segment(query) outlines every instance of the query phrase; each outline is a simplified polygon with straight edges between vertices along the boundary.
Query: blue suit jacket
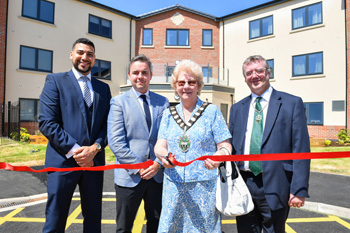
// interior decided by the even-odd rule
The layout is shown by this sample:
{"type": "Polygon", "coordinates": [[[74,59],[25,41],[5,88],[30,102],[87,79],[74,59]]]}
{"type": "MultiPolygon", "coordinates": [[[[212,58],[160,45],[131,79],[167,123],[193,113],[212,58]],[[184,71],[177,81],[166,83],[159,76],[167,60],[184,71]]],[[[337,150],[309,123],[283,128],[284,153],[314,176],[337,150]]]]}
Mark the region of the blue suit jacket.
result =
{"type": "MultiPolygon", "coordinates": [[[[261,148],[261,154],[276,153],[287,153],[310,152],[310,145],[305,112],[303,103],[301,98],[282,92],[277,91],[273,89],[270,99],[263,136],[261,148]]],[[[266,198],[272,210],[287,206],[290,193],[297,196],[304,197],[308,197],[308,187],[310,167],[310,160],[282,160],[278,161],[262,161],[263,173],[263,181],[266,198]]],[[[244,154],[245,136],[247,126],[248,114],[252,96],[248,96],[231,107],[230,113],[229,128],[232,138],[233,154],[244,154]]],[[[283,154],[280,158],[283,159],[283,154]]]]}
{"type": "MultiPolygon", "coordinates": [[[[116,157],[116,164],[131,164],[144,162],[150,159],[161,164],[154,154],[154,146],[157,140],[158,131],[164,109],[168,109],[169,105],[168,99],[150,91],[150,95],[152,114],[152,126],[150,132],[149,132],[143,110],[138,101],[137,96],[132,89],[120,95],[112,98],[108,120],[108,142],[109,146],[116,157]]],[[[115,169],[115,183],[120,186],[127,187],[134,187],[140,182],[141,178],[137,170],[115,169]]],[[[153,177],[156,182],[161,183],[163,180],[163,168],[153,177]]]]}
{"type": "MultiPolygon", "coordinates": [[[[72,157],[67,159],[65,155],[69,152],[76,143],[82,146],[89,146],[96,142],[100,143],[103,149],[107,143],[106,137],[107,131],[107,118],[109,110],[109,102],[111,98],[110,90],[108,85],[92,77],[92,85],[94,92],[93,110],[91,126],[91,134],[89,135],[84,101],[82,92],[77,80],[72,71],[68,72],[49,74],[46,78],[46,82],[40,97],[39,122],[39,128],[42,134],[48,138],[49,142],[47,147],[45,165],[47,167],[77,167],[78,165],[72,157]]],[[[104,149],[95,156],[94,161],[95,166],[100,166],[105,164],[105,154],[104,149]]]]}

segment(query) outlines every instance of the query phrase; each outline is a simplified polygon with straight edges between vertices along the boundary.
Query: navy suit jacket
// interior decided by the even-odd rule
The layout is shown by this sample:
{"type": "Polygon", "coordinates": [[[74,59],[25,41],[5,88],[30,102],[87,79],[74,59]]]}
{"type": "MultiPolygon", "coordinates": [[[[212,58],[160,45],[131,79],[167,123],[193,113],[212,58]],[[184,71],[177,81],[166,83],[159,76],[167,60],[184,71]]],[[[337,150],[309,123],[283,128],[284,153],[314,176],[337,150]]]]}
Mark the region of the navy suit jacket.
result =
{"type": "MultiPolygon", "coordinates": [[[[261,154],[276,153],[287,153],[310,152],[310,145],[305,112],[303,102],[301,98],[282,92],[277,91],[273,89],[270,99],[266,119],[261,148],[261,154]]],[[[283,154],[280,161],[262,161],[263,172],[262,175],[265,195],[271,209],[275,210],[287,206],[290,193],[297,196],[304,197],[308,197],[308,187],[310,168],[310,160],[283,160],[283,154]]],[[[244,154],[245,136],[247,125],[248,116],[251,100],[251,95],[231,106],[230,114],[229,127],[232,138],[233,154],[244,154]]]]}
{"type": "Polygon", "coordinates": [[[94,91],[93,110],[91,122],[91,135],[89,132],[84,101],[82,92],[77,80],[72,71],[52,74],[47,75],[45,85],[40,97],[39,122],[39,128],[42,134],[48,138],[49,142],[46,153],[45,167],[76,167],[78,166],[73,157],[67,159],[65,155],[69,152],[76,143],[82,146],[89,146],[96,142],[100,143],[103,149],[95,156],[94,161],[95,166],[100,166],[105,164],[105,155],[104,148],[107,144],[106,136],[107,134],[107,118],[109,110],[109,104],[111,96],[109,86],[106,84],[92,77],[91,83],[94,91]]]}

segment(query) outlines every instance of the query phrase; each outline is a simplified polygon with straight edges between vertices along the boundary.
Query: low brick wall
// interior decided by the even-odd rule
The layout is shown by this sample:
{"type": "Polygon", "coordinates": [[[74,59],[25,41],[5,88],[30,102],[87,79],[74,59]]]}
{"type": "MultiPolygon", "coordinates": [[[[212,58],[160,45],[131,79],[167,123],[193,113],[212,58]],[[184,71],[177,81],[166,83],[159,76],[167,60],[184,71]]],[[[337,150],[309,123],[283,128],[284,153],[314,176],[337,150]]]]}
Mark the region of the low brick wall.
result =
{"type": "Polygon", "coordinates": [[[46,144],[48,143],[48,139],[44,136],[40,135],[31,135],[30,138],[30,144],[46,144]]]}
{"type": "Polygon", "coordinates": [[[310,147],[325,147],[325,139],[319,138],[310,138],[310,147]]]}

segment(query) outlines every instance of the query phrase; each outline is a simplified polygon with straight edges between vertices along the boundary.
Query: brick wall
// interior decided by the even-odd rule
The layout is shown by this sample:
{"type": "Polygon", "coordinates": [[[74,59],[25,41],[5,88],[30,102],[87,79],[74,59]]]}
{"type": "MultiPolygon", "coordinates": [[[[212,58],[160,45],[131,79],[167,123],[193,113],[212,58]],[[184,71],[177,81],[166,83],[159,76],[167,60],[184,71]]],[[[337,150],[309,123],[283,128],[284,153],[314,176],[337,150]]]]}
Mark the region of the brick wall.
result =
{"type": "Polygon", "coordinates": [[[309,135],[311,138],[332,139],[338,139],[337,135],[340,129],[344,129],[346,127],[344,126],[316,126],[308,125],[308,129],[309,135]]]}
{"type": "MultiPolygon", "coordinates": [[[[0,110],[2,106],[3,108],[4,106],[5,98],[4,94],[5,86],[5,61],[6,41],[6,33],[7,7],[7,0],[1,0],[0,3],[0,110]]],[[[0,136],[2,136],[2,133],[4,129],[2,129],[2,120],[3,122],[1,111],[0,112],[0,136]]]]}
{"type": "Polygon", "coordinates": [[[218,72],[220,55],[219,50],[219,23],[209,18],[180,9],[176,9],[167,12],[148,17],[136,22],[136,39],[135,43],[136,47],[136,54],[144,54],[150,58],[154,67],[153,74],[155,76],[164,76],[164,67],[167,62],[169,66],[175,66],[175,61],[179,61],[183,59],[191,59],[203,67],[209,65],[212,69],[212,78],[218,78],[218,72]],[[190,48],[166,48],[166,29],[189,29],[189,44],[190,48]],[[153,28],[153,47],[151,48],[142,47],[142,28],[153,28]],[[213,39],[213,48],[202,48],[202,29],[212,29],[213,39]],[[174,24],[171,19],[176,13],[180,13],[184,17],[184,21],[179,25],[174,24]]]}

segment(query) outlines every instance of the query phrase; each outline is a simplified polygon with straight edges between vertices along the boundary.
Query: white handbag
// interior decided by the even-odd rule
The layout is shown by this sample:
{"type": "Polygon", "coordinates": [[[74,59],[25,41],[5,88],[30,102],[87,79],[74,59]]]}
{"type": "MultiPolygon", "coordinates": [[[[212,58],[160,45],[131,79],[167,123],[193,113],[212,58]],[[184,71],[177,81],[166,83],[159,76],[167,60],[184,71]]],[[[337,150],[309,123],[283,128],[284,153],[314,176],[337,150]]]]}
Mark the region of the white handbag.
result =
{"type": "Polygon", "coordinates": [[[236,163],[230,161],[226,162],[224,167],[222,164],[219,168],[219,174],[217,179],[216,202],[216,207],[218,211],[227,216],[238,216],[243,215],[248,213],[254,209],[254,204],[250,193],[243,179],[240,174],[238,169],[236,163]],[[232,162],[238,175],[233,171],[232,166],[232,162]]]}

